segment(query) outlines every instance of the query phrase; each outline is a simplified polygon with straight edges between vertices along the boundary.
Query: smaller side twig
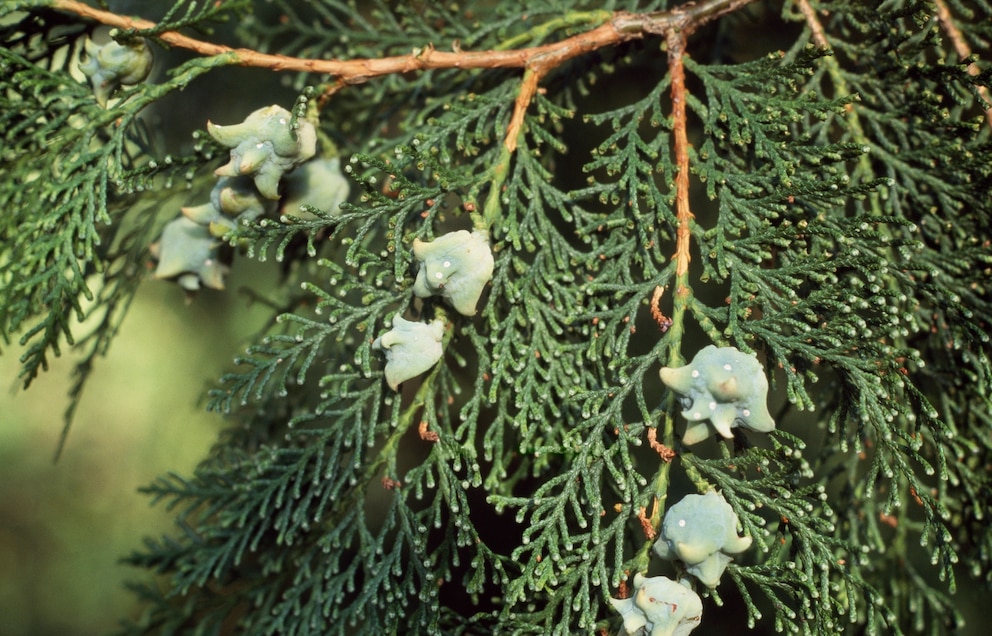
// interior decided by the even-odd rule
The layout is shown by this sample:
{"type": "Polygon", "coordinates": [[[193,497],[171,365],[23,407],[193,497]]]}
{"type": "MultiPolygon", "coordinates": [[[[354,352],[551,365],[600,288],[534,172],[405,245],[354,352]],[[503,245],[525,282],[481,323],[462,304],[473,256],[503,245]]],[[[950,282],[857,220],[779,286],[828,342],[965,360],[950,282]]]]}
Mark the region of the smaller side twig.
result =
{"type": "Polygon", "coordinates": [[[654,498],[652,513],[649,517],[646,507],[640,507],[637,517],[642,527],[643,532],[648,541],[653,540],[657,535],[656,525],[654,521],[659,508],[659,502],[657,497],[654,498]]]}
{"type": "MultiPolygon", "coordinates": [[[[954,18],[944,0],[935,0],[938,20],[942,28],[952,43],[958,55],[962,60],[971,56],[972,52],[962,33],[955,23],[954,18]]],[[[992,99],[987,86],[978,86],[977,91],[987,105],[992,105],[992,99]]],[[[981,73],[977,63],[971,62],[967,68],[968,73],[973,76],[981,73]]],[[[987,122],[992,128],[992,106],[984,109],[987,122]]]]}
{"type": "Polygon", "coordinates": [[[821,48],[830,48],[830,46],[821,23],[817,17],[815,11],[808,0],[797,0],[797,5],[811,31],[813,40],[816,45],[821,48]]]}
{"type": "Polygon", "coordinates": [[[676,455],[676,453],[673,449],[658,441],[657,436],[657,428],[653,427],[648,427],[647,436],[650,448],[655,451],[664,462],[668,463],[672,461],[676,455]]]}
{"type": "Polygon", "coordinates": [[[504,147],[511,153],[515,151],[527,110],[538,88],[539,83],[544,74],[544,71],[528,68],[524,74],[514,106],[514,110],[504,140],[504,147]]]}

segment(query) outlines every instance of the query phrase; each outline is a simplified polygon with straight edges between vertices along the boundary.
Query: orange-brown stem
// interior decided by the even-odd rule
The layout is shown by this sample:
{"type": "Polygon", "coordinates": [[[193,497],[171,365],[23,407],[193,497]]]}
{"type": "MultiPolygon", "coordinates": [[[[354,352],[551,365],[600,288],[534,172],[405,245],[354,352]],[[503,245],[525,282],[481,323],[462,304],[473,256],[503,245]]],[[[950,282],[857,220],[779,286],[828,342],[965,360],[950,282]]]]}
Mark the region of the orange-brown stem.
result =
{"type": "Polygon", "coordinates": [[[538,88],[538,84],[543,75],[542,71],[529,68],[525,73],[515,102],[514,109],[504,142],[505,148],[511,153],[515,151],[525,117],[526,111],[538,88]]]}
{"type": "MultiPolygon", "coordinates": [[[[429,44],[406,55],[348,60],[311,59],[261,53],[250,49],[229,47],[196,39],[174,31],[164,31],[155,35],[164,43],[208,56],[231,55],[233,63],[244,66],[332,75],[334,81],[320,98],[321,106],[336,92],[347,85],[363,83],[378,76],[436,69],[527,68],[528,72],[524,76],[504,142],[505,148],[512,153],[516,148],[527,110],[542,78],[552,69],[573,58],[606,47],[641,38],[646,34],[668,34],[679,32],[683,41],[687,34],[709,21],[746,5],[755,0],[700,0],[668,11],[645,14],[616,12],[609,21],[587,31],[559,41],[539,46],[508,50],[464,51],[457,46],[451,51],[440,51],[429,44]]],[[[51,6],[119,29],[140,31],[156,28],[155,23],[94,8],[77,0],[51,0],[51,6]]]]}
{"type": "MultiPolygon", "coordinates": [[[[687,129],[685,74],[683,60],[685,53],[685,35],[681,30],[673,29],[667,33],[667,39],[672,108],[673,138],[676,168],[675,189],[675,202],[677,222],[675,259],[676,263],[676,279],[683,279],[687,275],[690,259],[691,226],[694,217],[689,205],[689,146],[687,129]]],[[[681,288],[676,293],[681,293],[681,288]]]]}
{"type": "MultiPolygon", "coordinates": [[[[311,59],[261,53],[250,49],[230,47],[200,40],[172,31],[157,33],[155,37],[172,46],[188,49],[204,55],[233,55],[239,65],[280,70],[317,73],[332,75],[339,83],[358,84],[383,75],[435,69],[527,68],[550,69],[572,58],[606,47],[641,38],[646,34],[664,34],[675,28],[686,33],[720,16],[745,6],[755,0],[702,0],[664,12],[642,14],[615,12],[611,20],[590,30],[559,41],[538,46],[511,50],[466,51],[456,48],[451,51],[441,51],[428,44],[408,55],[348,60],[311,59]]],[[[143,30],[156,28],[156,23],[97,9],[77,0],[51,0],[51,6],[58,10],[73,13],[106,25],[126,30],[143,30]]]]}
{"type": "Polygon", "coordinates": [[[817,17],[814,9],[808,0],[798,0],[797,4],[806,21],[811,31],[813,40],[816,45],[822,48],[829,48],[829,43],[827,39],[821,23],[817,17]]]}

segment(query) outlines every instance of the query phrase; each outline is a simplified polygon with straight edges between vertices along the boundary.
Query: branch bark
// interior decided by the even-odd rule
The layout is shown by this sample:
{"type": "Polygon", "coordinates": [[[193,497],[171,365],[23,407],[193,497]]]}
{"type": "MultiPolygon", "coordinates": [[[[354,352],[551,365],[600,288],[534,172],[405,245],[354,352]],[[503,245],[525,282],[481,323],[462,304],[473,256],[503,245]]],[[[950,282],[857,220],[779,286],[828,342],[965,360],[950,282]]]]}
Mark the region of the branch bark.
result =
{"type": "Polygon", "coordinates": [[[821,23],[817,17],[814,9],[808,0],[798,0],[797,4],[807,24],[811,31],[813,41],[818,47],[825,48],[831,48],[821,23]]]}
{"type": "MultiPolygon", "coordinates": [[[[559,41],[534,47],[506,50],[462,51],[439,51],[429,44],[407,55],[347,60],[329,60],[302,58],[262,53],[250,49],[230,47],[200,40],[172,31],[161,32],[155,36],[171,46],[187,49],[206,56],[233,55],[235,64],[281,71],[291,71],[327,74],[346,84],[358,84],[383,75],[438,69],[529,68],[553,68],[572,58],[607,47],[642,38],[647,34],[663,34],[675,28],[687,34],[700,26],[750,3],[755,0],[706,0],[680,6],[670,11],[642,14],[615,12],[609,21],[587,31],[559,41]]],[[[156,23],[97,9],[77,0],[50,0],[54,9],[75,14],[109,26],[127,30],[144,30],[156,28],[156,23]]]]}
{"type": "Polygon", "coordinates": [[[544,74],[543,70],[529,69],[525,73],[515,102],[513,114],[509,123],[504,141],[504,145],[510,153],[515,151],[525,117],[526,111],[538,88],[539,83],[544,74]]]}
{"type": "MultiPolygon", "coordinates": [[[[154,36],[170,46],[191,50],[205,56],[231,56],[233,64],[274,70],[327,74],[336,81],[324,96],[323,100],[347,85],[363,83],[377,77],[391,74],[451,68],[466,69],[525,68],[525,73],[503,145],[511,152],[515,150],[526,112],[542,78],[554,68],[573,58],[607,47],[642,38],[647,34],[663,35],[678,31],[683,39],[700,26],[751,3],[755,0],[703,0],[685,4],[668,11],[640,14],[616,11],[605,23],[566,39],[539,46],[505,50],[463,51],[459,48],[452,51],[439,51],[430,43],[408,55],[346,60],[310,59],[263,53],[249,49],[230,47],[196,39],[174,31],[165,31],[154,36]]],[[[51,7],[120,29],[142,31],[156,28],[155,23],[94,8],[77,0],[51,0],[51,7]]]]}
{"type": "MultiPolygon", "coordinates": [[[[690,260],[690,251],[691,227],[694,217],[689,205],[689,147],[687,129],[685,74],[683,60],[685,52],[685,33],[674,29],[669,31],[666,39],[668,47],[669,71],[671,79],[671,92],[674,148],[677,171],[675,181],[675,197],[677,222],[675,259],[676,263],[676,280],[681,281],[686,278],[690,260]]],[[[685,285],[680,285],[676,290],[677,295],[684,294],[685,285]]]]}

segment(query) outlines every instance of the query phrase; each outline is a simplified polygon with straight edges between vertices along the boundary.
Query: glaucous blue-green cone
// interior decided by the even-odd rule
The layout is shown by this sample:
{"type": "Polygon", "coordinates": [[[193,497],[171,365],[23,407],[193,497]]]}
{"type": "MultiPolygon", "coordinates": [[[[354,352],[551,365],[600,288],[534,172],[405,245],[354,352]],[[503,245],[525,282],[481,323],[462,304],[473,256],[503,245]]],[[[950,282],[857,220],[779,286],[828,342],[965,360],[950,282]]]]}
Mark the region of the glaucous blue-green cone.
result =
{"type": "Polygon", "coordinates": [[[199,225],[206,227],[211,235],[218,238],[222,238],[229,232],[235,228],[235,222],[230,218],[221,213],[212,202],[199,205],[182,207],[181,212],[184,216],[199,225]]]}
{"type": "Polygon", "coordinates": [[[210,202],[195,206],[188,206],[181,208],[182,214],[198,224],[209,228],[213,236],[222,237],[237,226],[233,217],[239,220],[252,220],[274,208],[275,202],[262,198],[249,177],[220,177],[212,190],[210,202]]]}
{"type": "Polygon", "coordinates": [[[399,385],[406,380],[420,375],[435,365],[442,356],[443,351],[442,342],[445,325],[443,321],[438,320],[428,323],[409,321],[396,315],[391,329],[373,341],[372,348],[383,352],[386,359],[385,374],[387,384],[394,390],[398,390],[399,385]]]}
{"type": "Polygon", "coordinates": [[[228,270],[227,265],[219,260],[218,253],[219,243],[207,227],[199,224],[185,216],[180,216],[166,225],[158,242],[150,247],[152,254],[159,260],[154,274],[154,278],[165,279],[175,278],[182,288],[192,291],[199,289],[201,285],[216,289],[224,289],[224,276],[228,270]]]}
{"type": "Polygon", "coordinates": [[[421,262],[413,289],[418,298],[439,295],[446,299],[456,311],[467,316],[475,315],[478,301],[486,284],[491,280],[495,261],[485,232],[460,230],[446,234],[429,243],[415,238],[413,245],[414,256],[421,262]]]}
{"type": "Polygon", "coordinates": [[[101,46],[87,39],[84,45],[85,50],[89,57],[79,64],[80,71],[90,79],[96,99],[101,106],[105,106],[110,95],[120,86],[137,84],[147,78],[152,66],[153,57],[152,52],[143,38],[133,38],[123,43],[113,41],[101,46]]]}
{"type": "Polygon", "coordinates": [[[193,206],[185,206],[181,208],[181,213],[187,218],[199,225],[207,227],[211,223],[219,221],[223,216],[219,209],[211,202],[193,206]]]}
{"type": "Polygon", "coordinates": [[[628,635],[643,634],[650,636],[686,636],[701,623],[702,603],[698,595],[683,582],[676,582],[664,576],[646,578],[640,574],[634,574],[634,594],[628,599],[610,599],[611,603],[623,619],[623,633],[628,635]]]}
{"type": "Polygon", "coordinates": [[[239,220],[252,220],[274,209],[275,203],[269,199],[263,198],[254,185],[252,179],[244,177],[220,177],[211,193],[211,201],[222,212],[239,220]]]}
{"type": "Polygon", "coordinates": [[[298,119],[296,131],[291,128],[292,114],[276,104],[253,111],[241,124],[222,126],[208,122],[207,127],[209,134],[220,143],[232,149],[229,162],[215,171],[215,175],[233,177],[244,175],[251,175],[259,192],[268,199],[277,199],[279,182],[283,175],[314,156],[316,149],[316,130],[312,124],[303,119],[298,119]]]}
{"type": "Polygon", "coordinates": [[[347,179],[342,172],[339,158],[335,158],[314,159],[301,165],[286,176],[285,181],[286,186],[284,199],[280,204],[280,214],[308,220],[315,219],[314,215],[301,209],[302,204],[321,210],[331,216],[340,215],[339,205],[348,199],[350,187],[347,179]]]}
{"type": "Polygon", "coordinates": [[[739,537],[737,533],[738,519],[732,508],[721,495],[714,491],[710,491],[703,495],[687,495],[666,512],[662,525],[661,535],[654,545],[654,550],[660,557],[668,559],[677,558],[685,563],[687,571],[709,588],[716,587],[727,565],[732,559],[728,554],[737,554],[751,547],[752,537],[739,537]]]}
{"type": "Polygon", "coordinates": [[[685,444],[694,444],[711,436],[711,426],[725,438],[732,438],[731,428],[739,426],[759,432],[768,432],[776,427],[767,407],[768,382],[761,365],[753,355],[746,354],[733,347],[717,347],[709,345],[698,352],[688,365],[677,368],[664,367],[660,371],[661,381],[678,395],[683,416],[690,422],[682,439],[685,444]]]}

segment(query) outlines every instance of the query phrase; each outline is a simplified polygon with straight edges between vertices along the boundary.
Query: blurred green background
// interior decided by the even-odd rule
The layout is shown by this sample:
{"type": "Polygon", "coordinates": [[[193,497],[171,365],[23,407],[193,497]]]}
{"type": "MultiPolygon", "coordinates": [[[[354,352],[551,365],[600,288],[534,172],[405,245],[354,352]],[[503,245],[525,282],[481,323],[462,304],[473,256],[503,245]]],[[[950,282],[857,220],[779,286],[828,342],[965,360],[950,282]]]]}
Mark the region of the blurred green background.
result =
{"type": "MultiPolygon", "coordinates": [[[[204,410],[202,398],[209,384],[217,380],[271,312],[266,307],[252,307],[238,289],[248,285],[262,293],[275,292],[278,266],[274,263],[259,264],[241,256],[236,261],[225,291],[202,291],[189,304],[176,284],[150,279],[143,284],[107,357],[96,361],[61,459],[53,464],[75,358],[69,347],[26,392],[19,391],[20,347],[0,347],[0,636],[85,636],[115,631],[121,618],[137,613],[135,602],[123,582],[147,577],[147,573],[119,564],[120,559],[140,547],[143,538],[173,531],[172,515],[161,506],[155,507],[137,490],[168,471],[188,475],[214,442],[225,420],[204,410]]],[[[298,92],[288,87],[292,77],[241,69],[233,69],[194,83],[143,114],[163,154],[189,148],[192,130],[202,129],[209,117],[226,124],[271,101],[290,105],[298,92]]],[[[113,0],[108,7],[115,12],[157,19],[173,4],[173,0],[113,0]]],[[[203,188],[173,195],[157,207],[161,224],[177,216],[179,206],[204,202],[212,180],[206,172],[203,188]]],[[[156,66],[149,81],[190,56],[186,52],[156,48],[156,66]]],[[[212,38],[223,42],[238,24],[220,25],[212,38]]]]}
{"type": "Polygon", "coordinates": [[[207,452],[224,420],[204,410],[200,400],[209,382],[217,378],[260,323],[262,311],[255,311],[237,291],[239,275],[266,278],[243,259],[226,292],[203,292],[188,304],[175,284],[151,280],[144,283],[118,337],[105,359],[100,359],[84,395],[61,459],[53,464],[73,362],[71,351],[60,358],[25,392],[18,391],[19,349],[11,346],[0,358],[0,635],[86,635],[113,632],[121,617],[135,613],[134,600],[122,583],[147,574],[118,563],[122,557],[139,547],[143,537],[172,531],[172,518],[162,506],[154,507],[136,490],[167,470],[188,474],[207,452]]]}

